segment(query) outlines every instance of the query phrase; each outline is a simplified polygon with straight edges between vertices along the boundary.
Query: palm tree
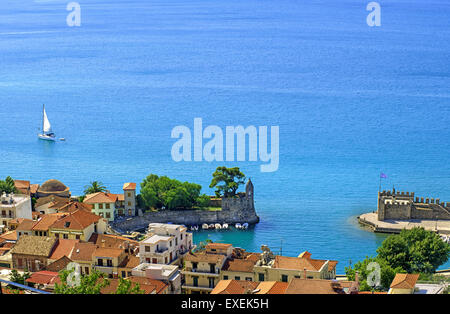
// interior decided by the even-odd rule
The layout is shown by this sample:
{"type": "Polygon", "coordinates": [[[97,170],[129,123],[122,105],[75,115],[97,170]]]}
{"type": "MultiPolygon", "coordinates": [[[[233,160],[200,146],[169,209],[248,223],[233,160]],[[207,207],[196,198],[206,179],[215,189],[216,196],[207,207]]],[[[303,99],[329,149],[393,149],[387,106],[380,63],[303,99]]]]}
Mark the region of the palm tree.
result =
{"type": "Polygon", "coordinates": [[[90,184],[90,185],[85,186],[85,190],[84,191],[85,195],[100,192],[104,192],[106,191],[106,187],[104,186],[102,182],[98,181],[92,181],[90,184]]]}

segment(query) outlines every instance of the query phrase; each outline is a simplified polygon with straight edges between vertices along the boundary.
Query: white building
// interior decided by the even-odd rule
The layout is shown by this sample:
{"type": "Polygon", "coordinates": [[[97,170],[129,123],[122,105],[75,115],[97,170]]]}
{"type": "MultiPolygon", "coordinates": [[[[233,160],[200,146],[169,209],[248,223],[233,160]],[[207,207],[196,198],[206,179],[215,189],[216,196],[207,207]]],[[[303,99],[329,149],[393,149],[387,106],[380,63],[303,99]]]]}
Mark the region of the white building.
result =
{"type": "Polygon", "coordinates": [[[132,276],[141,277],[162,281],[169,285],[169,290],[171,294],[181,294],[181,276],[180,271],[178,267],[174,265],[155,264],[147,263],[143,263],[132,269],[132,276]]]}
{"type": "Polygon", "coordinates": [[[187,232],[187,227],[180,225],[156,223],[150,223],[147,236],[144,240],[140,242],[140,246],[139,255],[141,263],[164,264],[170,264],[176,261],[190,250],[194,248],[193,245],[192,233],[187,232]]]}
{"type": "Polygon", "coordinates": [[[20,195],[2,193],[4,194],[1,196],[0,209],[0,225],[8,226],[8,221],[18,218],[32,219],[32,211],[31,198],[26,195],[20,195]]]}

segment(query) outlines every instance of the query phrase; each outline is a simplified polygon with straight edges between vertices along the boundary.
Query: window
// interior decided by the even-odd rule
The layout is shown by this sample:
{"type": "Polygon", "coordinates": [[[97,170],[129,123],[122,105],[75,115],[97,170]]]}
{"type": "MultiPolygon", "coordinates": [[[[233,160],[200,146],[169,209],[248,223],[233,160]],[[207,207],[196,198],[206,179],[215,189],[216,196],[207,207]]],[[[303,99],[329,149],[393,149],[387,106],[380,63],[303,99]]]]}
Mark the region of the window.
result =
{"type": "Polygon", "coordinates": [[[252,278],[250,277],[246,277],[245,280],[248,281],[252,281],[252,278]]]}
{"type": "Polygon", "coordinates": [[[175,238],[175,244],[177,247],[178,243],[178,238],[175,238]]]}
{"type": "Polygon", "coordinates": [[[198,263],[194,262],[193,261],[192,266],[193,270],[196,270],[198,266],[198,263]]]}
{"type": "Polygon", "coordinates": [[[210,268],[210,272],[213,273],[215,273],[215,264],[209,264],[210,268]]]}
{"type": "Polygon", "coordinates": [[[131,277],[132,276],[132,272],[128,272],[128,277],[131,277]]]}
{"type": "Polygon", "coordinates": [[[129,206],[131,206],[131,202],[129,200],[128,205],[129,206]]]}
{"type": "Polygon", "coordinates": [[[85,274],[88,275],[89,275],[89,267],[85,267],[85,274]]]}
{"type": "Polygon", "coordinates": [[[153,258],[152,261],[152,263],[157,264],[158,262],[156,258],[153,258]]]}
{"type": "Polygon", "coordinates": [[[80,240],[80,235],[76,235],[75,238],[78,240],[80,240]]]}
{"type": "Polygon", "coordinates": [[[99,267],[100,266],[103,266],[103,259],[98,259],[97,263],[99,267]]]}
{"type": "Polygon", "coordinates": [[[260,281],[264,281],[265,278],[263,277],[265,277],[264,274],[265,273],[259,273],[258,276],[258,280],[260,281]]]}
{"type": "Polygon", "coordinates": [[[193,281],[193,285],[194,287],[198,287],[198,277],[194,276],[192,277],[193,281]]]}
{"type": "Polygon", "coordinates": [[[126,272],[124,271],[121,272],[123,278],[127,277],[126,276],[126,272]]]}
{"type": "Polygon", "coordinates": [[[57,233],[55,233],[55,237],[58,238],[59,238],[59,234],[57,233]]]}
{"type": "Polygon", "coordinates": [[[106,218],[109,218],[107,219],[111,218],[111,215],[108,211],[106,214],[106,218]]]}
{"type": "Polygon", "coordinates": [[[68,234],[63,234],[63,238],[65,239],[68,239],[68,234]]]}
{"type": "Polygon", "coordinates": [[[108,259],[107,261],[107,265],[108,267],[112,267],[113,265],[112,264],[112,260],[108,259]]]}
{"type": "Polygon", "coordinates": [[[131,197],[131,193],[129,192],[127,193],[128,197],[131,197]]]}
{"type": "Polygon", "coordinates": [[[150,252],[151,250],[150,251],[150,246],[145,246],[145,252],[150,252]]]}
{"type": "Polygon", "coordinates": [[[283,274],[282,276],[281,274],[281,281],[284,282],[288,282],[288,276],[283,274]]]}
{"type": "Polygon", "coordinates": [[[224,275],[223,278],[224,280],[228,280],[228,276],[226,275],[224,275]]]}
{"type": "Polygon", "coordinates": [[[150,258],[146,258],[146,262],[149,263],[150,263],[150,258]]]}
{"type": "Polygon", "coordinates": [[[235,280],[240,280],[240,276],[235,276],[235,280]]]}
{"type": "Polygon", "coordinates": [[[214,282],[214,278],[208,278],[209,282],[209,288],[214,288],[214,284],[215,286],[214,282]]]}
{"type": "Polygon", "coordinates": [[[21,258],[19,258],[17,259],[18,267],[22,267],[23,263],[21,258]]]}
{"type": "Polygon", "coordinates": [[[106,204],[105,205],[105,209],[110,209],[110,204],[108,203],[106,204]]]}
{"type": "Polygon", "coordinates": [[[168,258],[166,256],[165,258],[165,264],[169,263],[168,262],[168,258]]]}
{"type": "Polygon", "coordinates": [[[98,204],[98,208],[100,209],[103,209],[103,204],[98,204]]]}

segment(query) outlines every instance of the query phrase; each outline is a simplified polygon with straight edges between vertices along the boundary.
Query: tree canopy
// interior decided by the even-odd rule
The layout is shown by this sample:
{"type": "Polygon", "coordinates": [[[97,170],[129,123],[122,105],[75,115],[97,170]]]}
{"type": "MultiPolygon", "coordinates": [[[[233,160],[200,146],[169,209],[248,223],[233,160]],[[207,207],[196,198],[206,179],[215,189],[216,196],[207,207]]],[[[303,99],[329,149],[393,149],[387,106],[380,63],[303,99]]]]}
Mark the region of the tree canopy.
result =
{"type": "Polygon", "coordinates": [[[4,180],[0,180],[0,193],[1,195],[4,191],[7,194],[13,193],[17,193],[17,189],[15,187],[14,180],[9,176],[4,180]]]}
{"type": "Polygon", "coordinates": [[[409,273],[433,273],[437,268],[448,260],[450,252],[450,245],[442,241],[436,233],[420,228],[414,228],[410,230],[402,230],[400,234],[396,235],[392,235],[385,239],[382,244],[377,250],[378,256],[383,259],[392,267],[400,267],[409,273]]]}
{"type": "Polygon", "coordinates": [[[95,193],[100,192],[104,192],[107,190],[103,183],[99,181],[92,181],[90,184],[85,186],[84,194],[86,195],[95,193]]]}
{"type": "Polygon", "coordinates": [[[204,207],[209,205],[209,197],[204,194],[200,194],[201,190],[201,186],[197,184],[188,182],[184,182],[164,176],[159,177],[155,174],[151,174],[145,178],[141,184],[141,197],[143,204],[149,208],[163,208],[171,209],[180,208],[189,209],[195,207],[204,207]]]}
{"type": "Polygon", "coordinates": [[[394,269],[385,261],[379,258],[370,257],[366,257],[363,261],[359,261],[352,266],[346,267],[345,269],[348,280],[354,281],[356,277],[356,272],[358,272],[358,276],[360,285],[359,289],[362,291],[380,290],[384,291],[388,290],[397,272],[398,273],[406,273],[403,269],[399,267],[394,269]],[[370,284],[370,279],[373,283],[374,280],[373,275],[374,268],[368,266],[372,263],[378,263],[380,271],[380,281],[379,286],[374,286],[370,284]]]}
{"type": "Polygon", "coordinates": [[[229,168],[223,166],[221,167],[217,167],[216,171],[212,174],[213,178],[209,186],[211,188],[216,188],[215,193],[217,197],[231,197],[235,196],[239,186],[245,183],[245,174],[240,171],[239,167],[229,168]]]}
{"type": "MultiPolygon", "coordinates": [[[[61,283],[56,283],[54,291],[55,294],[100,294],[102,289],[110,285],[110,281],[105,274],[94,270],[90,275],[78,275],[79,281],[77,284],[70,284],[71,280],[70,276],[75,276],[74,270],[62,270],[59,275],[61,283]]],[[[118,285],[114,294],[141,294],[145,293],[137,282],[134,286],[130,280],[119,278],[118,285]]]]}

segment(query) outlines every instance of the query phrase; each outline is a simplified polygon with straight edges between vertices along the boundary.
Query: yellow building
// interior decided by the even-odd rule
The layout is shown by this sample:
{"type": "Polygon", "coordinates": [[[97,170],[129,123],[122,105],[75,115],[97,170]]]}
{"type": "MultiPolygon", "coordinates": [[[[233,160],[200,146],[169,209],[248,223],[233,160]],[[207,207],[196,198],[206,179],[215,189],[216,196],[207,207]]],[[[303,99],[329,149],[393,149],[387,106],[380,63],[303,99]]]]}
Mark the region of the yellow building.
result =
{"type": "Polygon", "coordinates": [[[232,254],[233,248],[231,244],[210,243],[206,247],[205,251],[194,253],[190,252],[184,256],[184,266],[182,273],[185,279],[185,283],[182,287],[187,294],[206,293],[210,293],[220,280],[220,272],[226,261],[232,254]]]}
{"type": "Polygon", "coordinates": [[[262,258],[255,264],[254,271],[254,281],[273,281],[290,282],[293,278],[310,279],[335,279],[337,261],[329,260],[325,260],[311,259],[311,254],[308,252],[304,252],[297,257],[275,256],[270,256],[270,253],[266,255],[268,258],[262,258]]]}
{"type": "Polygon", "coordinates": [[[119,274],[119,267],[126,257],[127,253],[123,249],[107,248],[96,248],[92,256],[93,268],[98,271],[107,274],[109,278],[117,278],[119,274]]]}
{"type": "Polygon", "coordinates": [[[80,267],[80,273],[84,275],[88,275],[92,273],[92,268],[94,264],[92,257],[97,247],[94,243],[76,243],[70,257],[73,262],[78,264],[80,267]]]}
{"type": "Polygon", "coordinates": [[[415,286],[419,277],[419,274],[402,274],[398,273],[395,277],[391,284],[388,294],[413,294],[415,291],[415,286]]]}
{"type": "Polygon", "coordinates": [[[49,234],[54,237],[66,239],[74,239],[86,241],[90,238],[93,233],[102,233],[106,232],[107,224],[106,220],[99,216],[82,209],[81,209],[74,212],[68,213],[53,223],[49,228],[49,234]]]}

